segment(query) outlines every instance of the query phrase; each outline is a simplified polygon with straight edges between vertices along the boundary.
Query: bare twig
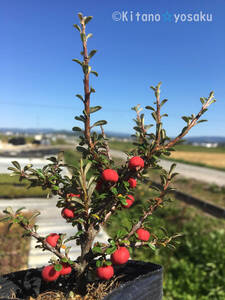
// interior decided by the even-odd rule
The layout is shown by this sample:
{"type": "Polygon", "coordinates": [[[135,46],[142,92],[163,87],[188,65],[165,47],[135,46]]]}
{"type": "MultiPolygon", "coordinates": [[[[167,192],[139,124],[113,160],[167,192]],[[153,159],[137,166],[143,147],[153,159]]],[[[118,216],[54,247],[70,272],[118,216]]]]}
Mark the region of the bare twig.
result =
{"type": "Polygon", "coordinates": [[[89,77],[89,61],[87,47],[87,43],[85,31],[85,26],[84,17],[81,21],[82,30],[83,40],[82,38],[83,48],[84,68],[84,81],[83,79],[84,85],[84,95],[85,93],[84,105],[86,118],[85,121],[85,129],[84,133],[89,145],[90,149],[92,150],[94,146],[91,138],[90,127],[90,96],[89,77]]]}
{"type": "Polygon", "coordinates": [[[211,91],[210,95],[207,100],[205,104],[203,104],[201,109],[198,114],[194,117],[186,128],[186,129],[181,132],[178,136],[171,141],[165,145],[163,145],[159,146],[154,149],[154,152],[163,149],[167,149],[172,147],[184,137],[189,131],[189,130],[197,124],[197,122],[211,103],[212,100],[213,102],[214,93],[212,92],[211,91]]]}
{"type": "Polygon", "coordinates": [[[159,196],[155,198],[156,203],[155,204],[150,206],[148,210],[149,211],[144,212],[143,215],[136,224],[134,224],[131,230],[128,234],[126,238],[128,239],[140,228],[147,217],[153,214],[154,211],[161,205],[163,201],[163,197],[165,196],[166,192],[167,189],[170,182],[170,179],[168,179],[165,184],[162,191],[161,192],[159,196]]]}
{"type": "MultiPolygon", "coordinates": [[[[32,231],[32,230],[29,225],[25,225],[22,221],[19,223],[21,227],[25,229],[25,230],[29,232],[30,236],[34,237],[36,239],[40,242],[41,242],[44,248],[48,250],[54,254],[59,258],[62,259],[66,257],[66,256],[61,253],[56,248],[51,246],[51,245],[46,242],[44,238],[40,236],[37,232],[32,231]]],[[[80,271],[80,265],[78,263],[74,262],[73,263],[73,268],[78,271],[79,269],[80,271]]]]}

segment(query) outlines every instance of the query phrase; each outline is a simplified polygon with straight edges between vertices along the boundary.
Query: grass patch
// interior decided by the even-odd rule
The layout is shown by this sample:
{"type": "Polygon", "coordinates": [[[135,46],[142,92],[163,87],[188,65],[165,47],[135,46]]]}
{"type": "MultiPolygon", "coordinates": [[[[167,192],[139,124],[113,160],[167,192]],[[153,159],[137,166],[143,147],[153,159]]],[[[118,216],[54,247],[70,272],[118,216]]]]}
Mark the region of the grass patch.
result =
{"type": "Polygon", "coordinates": [[[177,152],[178,151],[195,152],[213,153],[225,153],[225,145],[224,147],[220,146],[215,148],[209,148],[201,146],[196,146],[184,144],[180,144],[175,146],[177,152]]]}
{"type": "MultiPolygon", "coordinates": [[[[27,268],[28,259],[30,244],[30,237],[23,238],[21,237],[24,231],[18,224],[14,224],[8,231],[8,223],[0,222],[0,246],[1,244],[0,251],[0,275],[25,269],[27,268]]],[[[29,213],[23,214],[28,217],[32,215],[29,213]]],[[[0,215],[0,219],[6,215],[0,215]]]]}
{"type": "Polygon", "coordinates": [[[49,192],[48,190],[44,190],[43,191],[41,187],[35,187],[28,189],[29,183],[29,181],[25,180],[21,182],[19,182],[19,177],[17,176],[11,176],[8,174],[0,174],[0,197],[3,198],[14,199],[18,198],[37,197],[42,197],[46,198],[49,192]]]}
{"type": "MultiPolygon", "coordinates": [[[[225,281],[225,250],[223,246],[225,242],[224,227],[225,223],[224,220],[220,220],[210,217],[199,210],[191,207],[177,200],[158,210],[154,215],[149,218],[149,223],[144,227],[152,233],[163,236],[160,227],[165,228],[170,235],[179,232],[184,233],[174,251],[167,248],[158,248],[155,252],[149,248],[143,249],[135,249],[132,253],[132,258],[135,259],[154,262],[163,265],[164,269],[164,295],[166,300],[181,300],[185,299],[192,300],[201,300],[216,299],[221,300],[225,299],[225,293],[224,289],[225,281]]],[[[136,189],[134,205],[129,209],[123,209],[119,211],[111,218],[109,223],[106,228],[109,235],[114,236],[117,230],[121,230],[124,227],[130,226],[130,220],[137,220],[147,200],[153,195],[146,186],[142,185],[136,189]]]]}
{"type": "Polygon", "coordinates": [[[177,159],[173,158],[163,157],[164,160],[166,160],[179,163],[179,162],[182,163],[186,164],[191,165],[207,168],[215,170],[224,171],[225,171],[225,168],[221,167],[218,167],[209,165],[199,162],[188,161],[183,159],[177,159]]]}
{"type": "Polygon", "coordinates": [[[134,144],[133,146],[132,142],[115,141],[110,140],[109,141],[109,146],[111,149],[123,151],[124,152],[129,151],[134,148],[134,144]]]}
{"type": "Polygon", "coordinates": [[[82,157],[80,152],[79,152],[75,150],[65,150],[64,153],[64,157],[65,163],[72,166],[76,166],[76,168],[79,164],[79,161],[81,158],[82,157]]]}
{"type": "MultiPolygon", "coordinates": [[[[216,185],[217,184],[210,184],[192,179],[187,178],[183,177],[177,177],[177,179],[175,179],[171,185],[173,187],[177,190],[186,194],[188,194],[192,196],[202,200],[225,208],[225,186],[221,187],[216,185]]],[[[155,182],[160,183],[159,172],[160,171],[152,170],[149,173],[150,179],[155,182]]]]}

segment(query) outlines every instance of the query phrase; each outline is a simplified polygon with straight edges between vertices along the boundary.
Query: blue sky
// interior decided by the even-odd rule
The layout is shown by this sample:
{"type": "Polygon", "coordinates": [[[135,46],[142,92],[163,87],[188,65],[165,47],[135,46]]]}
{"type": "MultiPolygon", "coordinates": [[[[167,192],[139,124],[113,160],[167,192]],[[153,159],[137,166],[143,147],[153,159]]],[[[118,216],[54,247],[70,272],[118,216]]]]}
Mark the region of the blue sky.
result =
{"type": "MultiPolygon", "coordinates": [[[[109,122],[105,130],[126,133],[132,133],[134,112],[130,108],[139,103],[144,107],[153,104],[154,96],[149,87],[162,81],[162,98],[169,99],[163,110],[169,114],[164,123],[169,135],[173,136],[177,134],[184,124],[181,116],[199,112],[200,106],[199,98],[207,95],[214,89],[217,101],[209,110],[206,116],[208,123],[203,123],[193,129],[189,136],[209,135],[225,136],[225,104],[224,97],[225,87],[224,83],[225,67],[225,2],[221,0],[201,0],[197,1],[163,0],[120,1],[90,0],[83,1],[69,0],[0,0],[0,7],[0,80],[1,84],[0,95],[0,127],[69,129],[80,124],[73,117],[81,112],[82,106],[75,94],[83,92],[81,68],[71,58],[80,58],[81,45],[78,31],[71,26],[78,22],[77,13],[82,11],[84,15],[93,15],[94,19],[90,22],[87,31],[93,33],[87,48],[99,50],[90,63],[99,74],[98,78],[92,77],[91,84],[96,90],[96,94],[92,97],[92,105],[100,105],[104,108],[92,120],[105,119],[109,122]],[[208,14],[208,19],[201,19],[199,14],[208,14]],[[150,20],[146,19],[151,14],[150,20]]],[[[149,111],[146,111],[146,123],[151,121],[149,111]]]]}

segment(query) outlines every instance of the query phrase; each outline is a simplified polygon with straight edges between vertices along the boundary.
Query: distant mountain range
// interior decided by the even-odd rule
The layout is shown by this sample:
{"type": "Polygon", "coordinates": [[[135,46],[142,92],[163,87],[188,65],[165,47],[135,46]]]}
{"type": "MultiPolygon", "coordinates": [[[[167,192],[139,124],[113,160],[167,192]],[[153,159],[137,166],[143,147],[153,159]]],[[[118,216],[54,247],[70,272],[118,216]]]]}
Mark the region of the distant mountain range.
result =
{"type": "MultiPolygon", "coordinates": [[[[49,134],[47,133],[56,134],[63,134],[73,136],[79,134],[75,132],[67,130],[56,130],[49,128],[36,129],[30,128],[26,129],[10,128],[0,128],[0,133],[4,133],[11,132],[14,134],[31,134],[29,135],[38,134],[49,134]]],[[[185,138],[185,141],[189,143],[225,143],[225,135],[224,137],[218,136],[199,136],[197,137],[189,137],[185,138]]],[[[131,134],[112,132],[106,132],[107,137],[113,137],[123,139],[129,139],[131,138],[131,134]]]]}

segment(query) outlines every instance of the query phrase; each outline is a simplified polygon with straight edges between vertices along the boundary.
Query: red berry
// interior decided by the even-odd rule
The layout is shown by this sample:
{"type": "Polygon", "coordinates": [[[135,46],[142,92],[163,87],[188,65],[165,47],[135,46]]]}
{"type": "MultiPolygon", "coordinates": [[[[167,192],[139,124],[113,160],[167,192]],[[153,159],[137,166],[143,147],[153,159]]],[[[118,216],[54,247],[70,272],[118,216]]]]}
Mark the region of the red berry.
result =
{"type": "Polygon", "coordinates": [[[114,272],[114,270],[112,266],[110,265],[108,266],[98,267],[96,270],[96,274],[99,278],[105,280],[109,280],[112,276],[113,278],[114,272]]]}
{"type": "Polygon", "coordinates": [[[59,272],[54,269],[54,265],[47,265],[49,266],[45,266],[42,271],[42,278],[46,281],[48,282],[57,280],[60,274],[60,272],[59,272]]]}
{"type": "Polygon", "coordinates": [[[138,239],[142,241],[148,241],[150,237],[150,235],[149,231],[148,231],[144,229],[141,228],[136,231],[136,232],[138,236],[138,239]]]}
{"type": "Polygon", "coordinates": [[[66,208],[64,208],[61,213],[62,217],[70,219],[74,218],[74,214],[73,210],[66,208]]]}
{"type": "Polygon", "coordinates": [[[144,166],[144,161],[141,157],[137,156],[133,157],[129,160],[128,166],[130,169],[143,168],[144,166]]]}
{"type": "Polygon", "coordinates": [[[133,178],[129,178],[128,182],[130,186],[130,188],[135,188],[137,184],[136,180],[133,178]]]}
{"type": "Polygon", "coordinates": [[[132,206],[133,203],[135,199],[134,198],[132,195],[127,195],[128,199],[127,197],[126,202],[127,204],[126,205],[122,204],[123,207],[126,208],[130,208],[128,207],[132,206]]]}
{"type": "Polygon", "coordinates": [[[118,265],[123,264],[127,262],[130,256],[128,249],[125,247],[119,247],[111,256],[111,260],[113,264],[118,265]]]}
{"type": "Polygon", "coordinates": [[[80,197],[80,194],[76,194],[70,193],[68,195],[67,193],[67,198],[78,197],[80,197]]]}
{"type": "Polygon", "coordinates": [[[71,273],[72,269],[72,268],[69,264],[65,263],[62,263],[62,270],[60,271],[60,275],[66,275],[71,273]]]}
{"type": "Polygon", "coordinates": [[[116,171],[111,169],[105,169],[102,173],[102,178],[104,181],[113,182],[117,182],[119,177],[116,171]]]}
{"type": "Polygon", "coordinates": [[[57,242],[60,237],[59,235],[55,233],[51,233],[51,234],[47,236],[46,241],[47,243],[53,247],[56,247],[57,243],[57,242]]]}

